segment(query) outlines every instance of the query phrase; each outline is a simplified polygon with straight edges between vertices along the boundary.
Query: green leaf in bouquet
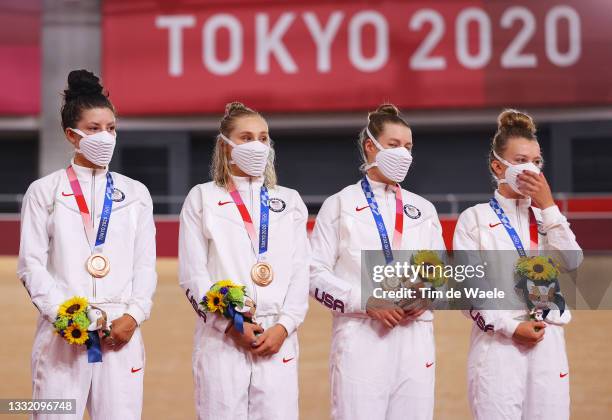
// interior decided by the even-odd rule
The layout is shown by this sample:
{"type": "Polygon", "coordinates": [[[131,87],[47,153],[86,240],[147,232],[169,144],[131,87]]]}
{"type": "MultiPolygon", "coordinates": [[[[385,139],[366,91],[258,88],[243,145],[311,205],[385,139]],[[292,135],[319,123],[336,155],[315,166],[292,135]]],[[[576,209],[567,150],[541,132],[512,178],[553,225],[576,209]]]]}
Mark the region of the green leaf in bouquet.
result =
{"type": "Polygon", "coordinates": [[[67,327],[69,322],[69,318],[64,316],[57,316],[57,317],[53,325],[58,330],[63,330],[67,327]]]}
{"type": "Polygon", "coordinates": [[[73,318],[73,322],[77,324],[81,329],[87,329],[89,325],[89,320],[87,316],[84,312],[78,312],[73,318]]]}
{"type": "Polygon", "coordinates": [[[226,296],[231,304],[238,305],[238,304],[242,305],[244,297],[244,291],[242,287],[238,288],[239,287],[233,287],[232,289],[231,287],[226,296]]]}

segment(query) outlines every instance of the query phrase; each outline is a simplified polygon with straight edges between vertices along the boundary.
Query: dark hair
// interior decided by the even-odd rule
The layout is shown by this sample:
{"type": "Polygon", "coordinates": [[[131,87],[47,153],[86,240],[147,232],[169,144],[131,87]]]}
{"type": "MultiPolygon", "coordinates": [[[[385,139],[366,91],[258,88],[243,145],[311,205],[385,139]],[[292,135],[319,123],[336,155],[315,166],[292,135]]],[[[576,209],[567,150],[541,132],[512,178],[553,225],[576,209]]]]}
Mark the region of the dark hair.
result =
{"type": "Polygon", "coordinates": [[[63,91],[63,102],[61,110],[62,128],[65,129],[70,127],[74,128],[80,119],[83,111],[95,108],[108,108],[115,114],[115,109],[108,97],[108,93],[104,91],[98,77],[89,71],[83,69],[71,71],[68,76],[68,88],[63,91]]]}
{"type": "Polygon", "coordinates": [[[492,161],[496,159],[493,153],[494,151],[500,158],[506,149],[509,141],[514,138],[524,138],[528,140],[537,141],[536,132],[536,126],[533,120],[528,114],[512,109],[507,109],[500,113],[497,120],[498,124],[498,128],[492,140],[488,157],[489,165],[489,169],[494,177],[491,167],[492,161]]]}
{"type": "Polygon", "coordinates": [[[224,135],[228,137],[230,132],[234,129],[235,123],[238,118],[249,116],[259,116],[260,114],[256,111],[246,106],[240,102],[235,101],[230,103],[226,104],[225,111],[224,115],[220,122],[219,131],[224,135]]]}
{"type": "Polygon", "coordinates": [[[399,124],[404,126],[410,128],[409,124],[406,121],[400,114],[399,110],[394,104],[386,103],[379,106],[376,111],[368,113],[368,122],[367,126],[363,128],[359,134],[358,141],[358,148],[364,164],[368,161],[365,154],[364,143],[370,136],[368,135],[367,130],[378,140],[379,135],[383,132],[386,124],[399,124]]]}

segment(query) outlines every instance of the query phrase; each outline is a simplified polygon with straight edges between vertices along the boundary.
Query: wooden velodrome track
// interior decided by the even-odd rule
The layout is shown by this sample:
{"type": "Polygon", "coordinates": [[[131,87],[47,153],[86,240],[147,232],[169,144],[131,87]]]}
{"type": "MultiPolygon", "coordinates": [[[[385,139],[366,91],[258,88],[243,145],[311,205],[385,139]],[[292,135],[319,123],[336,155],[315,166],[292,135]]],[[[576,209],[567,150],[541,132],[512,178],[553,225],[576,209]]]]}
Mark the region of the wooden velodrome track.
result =
{"type": "MultiPolygon", "coordinates": [[[[152,317],[143,327],[147,356],[143,419],[177,420],[194,418],[193,393],[191,370],[192,333],[195,320],[192,310],[178,286],[176,259],[160,259],[158,263],[159,279],[152,317]]],[[[572,419],[609,420],[612,414],[612,365],[610,361],[612,337],[612,311],[574,311],[572,323],[565,329],[571,372],[572,419]]],[[[2,336],[0,351],[0,398],[29,398],[31,390],[30,379],[30,354],[37,312],[30,302],[26,292],[16,277],[16,257],[0,257],[0,329],[2,336]]],[[[458,312],[445,311],[436,313],[435,329],[437,350],[436,363],[436,419],[470,419],[466,391],[465,369],[470,323],[458,312]]],[[[310,310],[305,323],[300,330],[300,410],[302,419],[324,419],[329,417],[329,385],[327,372],[331,323],[330,314],[315,301],[311,300],[310,310]]],[[[25,414],[9,418],[26,418],[25,414]]],[[[612,266],[612,261],[606,261],[606,266],[612,266]]]]}

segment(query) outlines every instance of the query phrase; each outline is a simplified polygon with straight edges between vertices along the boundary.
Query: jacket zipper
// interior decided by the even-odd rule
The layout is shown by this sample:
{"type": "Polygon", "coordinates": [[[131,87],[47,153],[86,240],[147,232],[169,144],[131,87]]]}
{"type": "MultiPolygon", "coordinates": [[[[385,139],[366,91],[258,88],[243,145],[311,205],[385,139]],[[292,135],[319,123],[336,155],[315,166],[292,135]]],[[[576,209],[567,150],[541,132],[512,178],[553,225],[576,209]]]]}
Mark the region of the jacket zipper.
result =
{"type": "MultiPolygon", "coordinates": [[[[95,200],[95,169],[93,169],[92,172],[92,188],[91,203],[92,211],[91,209],[92,221],[92,230],[95,234],[95,215],[96,211],[95,200]]],[[[94,276],[91,276],[92,280],[93,290],[93,297],[95,301],[96,295],[96,281],[94,276]]],[[[89,244],[91,249],[92,244],[89,244]]]]}
{"type": "Polygon", "coordinates": [[[516,200],[516,214],[518,230],[519,234],[519,238],[523,237],[523,233],[521,221],[520,214],[519,200],[516,200]]]}
{"type": "MultiPolygon", "coordinates": [[[[249,184],[250,206],[250,214],[254,216],[253,208],[254,210],[253,199],[252,179],[250,176],[249,178],[249,184]]],[[[257,287],[251,278],[252,285],[253,295],[253,300],[257,305],[257,287]]],[[[254,249],[256,260],[257,262],[258,258],[258,249],[254,249]]]]}
{"type": "Polygon", "coordinates": [[[252,184],[252,180],[253,179],[249,178],[249,186],[250,204],[250,214],[253,214],[253,195],[252,184]]]}

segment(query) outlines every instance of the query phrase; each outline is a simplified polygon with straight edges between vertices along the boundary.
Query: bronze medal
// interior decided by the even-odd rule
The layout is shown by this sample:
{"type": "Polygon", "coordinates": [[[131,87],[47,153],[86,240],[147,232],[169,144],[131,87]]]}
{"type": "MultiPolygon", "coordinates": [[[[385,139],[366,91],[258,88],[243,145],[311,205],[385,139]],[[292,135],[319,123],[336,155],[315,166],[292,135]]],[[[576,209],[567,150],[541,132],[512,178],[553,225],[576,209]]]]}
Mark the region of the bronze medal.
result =
{"type": "Polygon", "coordinates": [[[110,262],[108,258],[104,255],[100,253],[96,253],[91,255],[87,260],[86,265],[87,271],[94,277],[98,278],[102,278],[106,276],[110,270],[110,262]]]}
{"type": "Polygon", "coordinates": [[[254,283],[259,286],[264,287],[270,284],[273,280],[273,273],[272,268],[270,264],[265,262],[258,262],[252,267],[251,272],[251,277],[254,283]]]}

